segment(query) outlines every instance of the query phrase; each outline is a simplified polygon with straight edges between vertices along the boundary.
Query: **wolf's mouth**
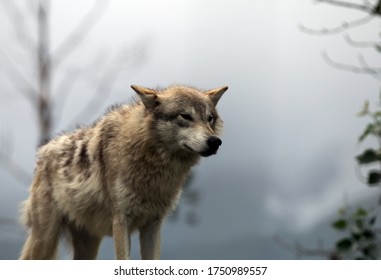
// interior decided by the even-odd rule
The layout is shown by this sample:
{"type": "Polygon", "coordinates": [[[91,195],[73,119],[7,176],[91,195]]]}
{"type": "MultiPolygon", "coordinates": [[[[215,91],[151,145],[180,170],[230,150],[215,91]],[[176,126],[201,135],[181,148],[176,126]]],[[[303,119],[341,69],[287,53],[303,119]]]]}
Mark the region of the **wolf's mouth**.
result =
{"type": "Polygon", "coordinates": [[[194,153],[198,153],[192,149],[192,148],[185,144],[183,146],[188,150],[194,153]]]}
{"type": "Polygon", "coordinates": [[[192,152],[200,155],[204,157],[206,157],[216,154],[218,149],[216,150],[207,149],[206,151],[197,152],[192,149],[192,148],[185,144],[184,143],[184,147],[188,150],[192,152]]]}

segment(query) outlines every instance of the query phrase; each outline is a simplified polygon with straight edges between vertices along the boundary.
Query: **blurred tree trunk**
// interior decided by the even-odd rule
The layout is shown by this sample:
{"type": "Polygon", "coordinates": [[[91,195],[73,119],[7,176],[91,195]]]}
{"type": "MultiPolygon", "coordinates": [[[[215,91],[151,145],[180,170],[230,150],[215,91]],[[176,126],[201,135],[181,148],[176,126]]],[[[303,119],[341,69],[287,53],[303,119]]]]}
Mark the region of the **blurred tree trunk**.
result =
{"type": "MultiPolygon", "coordinates": [[[[81,43],[103,16],[111,0],[94,0],[93,5],[69,34],[53,52],[50,47],[50,31],[51,0],[25,0],[21,1],[9,0],[0,0],[0,4],[4,7],[1,11],[7,16],[20,48],[24,50],[33,60],[33,74],[28,73],[22,66],[17,57],[12,60],[12,52],[0,50],[5,63],[0,64],[3,68],[8,70],[5,76],[13,86],[14,90],[28,101],[36,115],[37,135],[37,145],[40,146],[48,142],[56,128],[56,122],[64,110],[66,100],[75,81],[72,75],[72,80],[63,78],[54,99],[52,89],[54,74],[63,62],[81,43]],[[59,97],[61,102],[57,102],[59,97]]],[[[31,174],[22,167],[17,161],[12,158],[13,142],[9,134],[0,136],[0,164],[6,169],[18,180],[24,184],[29,183],[31,174]]],[[[103,72],[109,75],[113,75],[113,80],[108,77],[101,77],[103,89],[109,90],[119,72],[120,68],[115,69],[108,69],[103,72]]],[[[100,109],[99,103],[92,102],[92,108],[85,107],[82,114],[90,111],[93,113],[100,109]]],[[[92,99],[99,99],[99,95],[106,96],[111,93],[96,89],[92,99]]],[[[117,58],[120,65],[121,58],[117,58]]],[[[76,75],[79,76],[79,70],[76,75]]]]}
{"type": "Polygon", "coordinates": [[[38,7],[37,26],[38,30],[37,59],[37,73],[38,77],[37,102],[37,109],[39,129],[39,134],[38,145],[43,145],[50,139],[52,127],[51,126],[52,118],[51,113],[52,109],[51,90],[51,67],[49,41],[50,40],[49,33],[49,11],[50,5],[49,0],[39,0],[38,7]]]}

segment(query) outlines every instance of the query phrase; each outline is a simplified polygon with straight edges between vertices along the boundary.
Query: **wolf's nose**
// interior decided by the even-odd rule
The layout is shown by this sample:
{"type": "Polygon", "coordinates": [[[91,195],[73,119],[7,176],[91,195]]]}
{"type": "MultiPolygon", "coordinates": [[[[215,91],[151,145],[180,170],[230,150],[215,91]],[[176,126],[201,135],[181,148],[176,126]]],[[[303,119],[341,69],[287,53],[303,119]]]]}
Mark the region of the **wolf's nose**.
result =
{"type": "Polygon", "coordinates": [[[207,143],[208,147],[211,149],[216,151],[222,143],[221,139],[215,136],[212,136],[208,138],[207,143]]]}

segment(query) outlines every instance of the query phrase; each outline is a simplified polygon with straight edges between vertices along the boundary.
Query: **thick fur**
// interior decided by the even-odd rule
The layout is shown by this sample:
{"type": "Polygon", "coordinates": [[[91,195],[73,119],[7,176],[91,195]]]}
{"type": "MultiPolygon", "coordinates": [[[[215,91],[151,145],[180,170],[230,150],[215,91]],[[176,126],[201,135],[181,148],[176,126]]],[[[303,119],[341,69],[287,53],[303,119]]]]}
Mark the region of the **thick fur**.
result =
{"type": "Polygon", "coordinates": [[[160,227],[166,214],[177,204],[181,191],[181,186],[190,170],[199,160],[200,156],[208,156],[216,153],[221,142],[217,136],[221,131],[222,123],[216,111],[215,106],[227,87],[204,91],[182,86],[172,86],[165,89],[155,90],[136,86],[132,86],[142,100],[133,104],[112,108],[91,127],[81,128],[58,137],[39,148],[34,176],[30,191],[30,197],[24,202],[22,219],[28,230],[28,235],[19,259],[51,259],[55,258],[59,238],[63,232],[70,232],[74,259],[95,259],[102,239],[105,235],[113,236],[116,259],[128,259],[130,250],[130,234],[135,230],[139,230],[140,236],[141,258],[146,259],[157,259],[160,255],[160,227]]]}

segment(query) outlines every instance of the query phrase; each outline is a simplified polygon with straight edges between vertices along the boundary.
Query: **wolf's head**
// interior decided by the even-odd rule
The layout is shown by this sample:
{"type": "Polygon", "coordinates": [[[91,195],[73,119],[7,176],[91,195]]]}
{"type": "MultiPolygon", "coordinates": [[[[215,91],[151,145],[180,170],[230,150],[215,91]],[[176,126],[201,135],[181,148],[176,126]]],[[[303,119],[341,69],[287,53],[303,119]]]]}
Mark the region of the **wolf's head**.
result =
{"type": "Polygon", "coordinates": [[[140,97],[147,113],[151,116],[151,127],[156,141],[175,153],[187,153],[198,154],[205,157],[215,154],[222,142],[218,136],[222,128],[222,121],[219,117],[215,108],[219,100],[228,87],[218,88],[206,91],[201,91],[194,88],[182,86],[173,86],[160,90],[156,90],[133,85],[131,86],[140,97]]]}

